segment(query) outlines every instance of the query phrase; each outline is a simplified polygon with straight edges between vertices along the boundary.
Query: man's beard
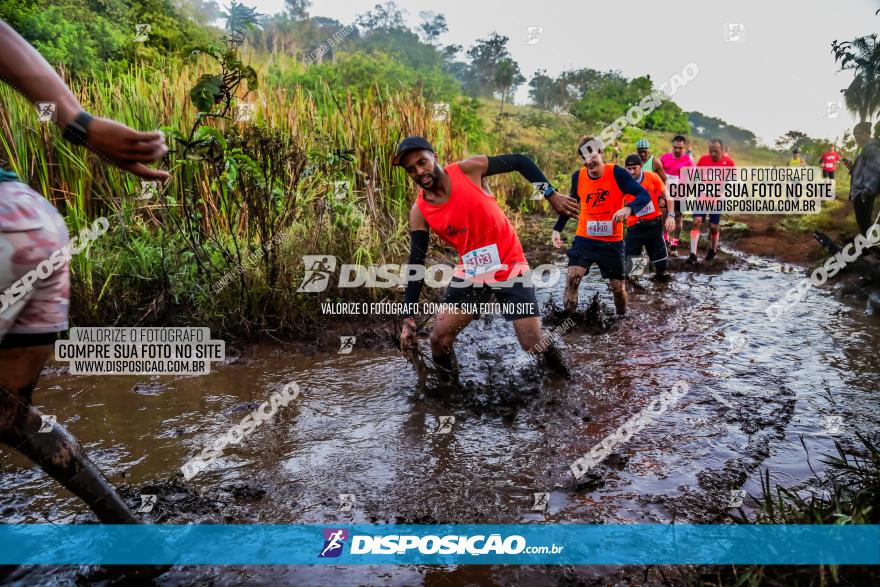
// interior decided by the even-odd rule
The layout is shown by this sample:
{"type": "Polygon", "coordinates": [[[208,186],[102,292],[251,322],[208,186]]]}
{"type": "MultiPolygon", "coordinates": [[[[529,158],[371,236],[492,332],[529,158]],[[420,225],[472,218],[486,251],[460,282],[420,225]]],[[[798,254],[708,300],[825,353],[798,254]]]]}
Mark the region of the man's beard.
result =
{"type": "Polygon", "coordinates": [[[421,188],[430,190],[437,185],[439,177],[439,171],[435,168],[433,172],[420,176],[416,182],[421,188]]]}

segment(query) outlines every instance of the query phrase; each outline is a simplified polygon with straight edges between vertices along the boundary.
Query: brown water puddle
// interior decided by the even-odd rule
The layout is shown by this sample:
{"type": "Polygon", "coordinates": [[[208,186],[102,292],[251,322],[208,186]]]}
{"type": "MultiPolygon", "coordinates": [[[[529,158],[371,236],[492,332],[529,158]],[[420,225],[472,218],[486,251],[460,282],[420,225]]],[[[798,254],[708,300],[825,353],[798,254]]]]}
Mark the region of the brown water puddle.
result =
{"type": "MultiPolygon", "coordinates": [[[[199,377],[91,377],[58,375],[43,378],[35,399],[78,437],[92,457],[135,505],[140,493],[158,492],[161,503],[147,519],[178,523],[504,523],[559,522],[618,523],[723,522],[734,490],[760,496],[760,473],[768,468],[774,481],[796,489],[810,486],[812,475],[799,436],[803,434],[816,472],[823,471],[816,455],[831,452],[833,440],[879,429],[880,321],[864,315],[862,307],[840,303],[827,291],[814,290],[779,322],[769,324],[763,311],[801,276],[771,262],[745,257],[722,274],[678,273],[668,285],[642,280],[643,289],[632,291],[630,319],[603,332],[577,328],[564,337],[564,350],[574,377],[561,383],[511,375],[503,368],[522,356],[509,325],[493,315],[466,328],[456,347],[469,394],[445,399],[419,393],[413,368],[387,343],[356,344],[351,354],[314,350],[314,345],[251,346],[235,364],[215,366],[211,375],[199,377]],[[297,381],[304,395],[191,481],[160,482],[176,475],[182,465],[288,381],[297,381]],[[614,458],[578,483],[568,466],[680,379],[691,387],[683,399],[617,449],[614,458]],[[534,492],[550,492],[549,507],[545,514],[531,512],[534,492]],[[844,422],[839,436],[822,436],[832,415],[844,422]],[[339,494],[355,495],[352,512],[339,512],[339,494]],[[447,416],[455,417],[450,433],[437,433],[438,424],[447,416]]],[[[171,570],[159,583],[174,585],[210,580],[215,583],[378,584],[551,584],[612,579],[620,570],[595,568],[412,567],[232,568],[189,567],[171,570]]],[[[89,510],[20,456],[0,448],[0,523],[81,522],[90,518],[89,510]]],[[[68,569],[25,569],[6,579],[12,582],[69,584],[74,574],[68,569]]],[[[595,291],[610,305],[608,288],[592,273],[580,292],[584,308],[595,291]]],[[[540,295],[561,300],[561,283],[540,295]]]]}

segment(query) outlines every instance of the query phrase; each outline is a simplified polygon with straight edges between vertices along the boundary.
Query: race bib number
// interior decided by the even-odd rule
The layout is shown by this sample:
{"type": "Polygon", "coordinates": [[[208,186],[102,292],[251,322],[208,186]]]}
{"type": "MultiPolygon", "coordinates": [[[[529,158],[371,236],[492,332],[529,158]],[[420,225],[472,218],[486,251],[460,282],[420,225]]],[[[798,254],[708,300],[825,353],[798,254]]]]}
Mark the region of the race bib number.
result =
{"type": "Polygon", "coordinates": [[[655,208],[652,200],[641,210],[634,215],[637,217],[641,217],[645,215],[650,214],[655,212],[655,208]]]}
{"type": "Polygon", "coordinates": [[[501,267],[500,256],[496,244],[492,244],[471,251],[462,256],[462,262],[466,276],[472,278],[479,275],[497,270],[501,267]]]}
{"type": "Polygon", "coordinates": [[[587,236],[613,236],[613,222],[609,220],[607,221],[587,221],[587,236]]]}

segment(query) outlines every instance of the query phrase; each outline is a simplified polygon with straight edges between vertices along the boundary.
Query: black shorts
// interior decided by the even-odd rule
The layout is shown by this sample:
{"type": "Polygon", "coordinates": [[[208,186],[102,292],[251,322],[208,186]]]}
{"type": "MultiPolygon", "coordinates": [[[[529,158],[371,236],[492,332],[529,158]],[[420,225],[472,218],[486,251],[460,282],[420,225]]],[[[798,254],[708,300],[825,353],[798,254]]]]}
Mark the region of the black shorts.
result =
{"type": "Polygon", "coordinates": [[[666,245],[663,235],[662,224],[660,218],[640,222],[628,229],[625,239],[625,253],[626,257],[631,257],[640,256],[643,248],[645,248],[652,263],[656,263],[667,260],[668,256],[666,245]]]}
{"type": "Polygon", "coordinates": [[[457,277],[453,278],[443,298],[443,304],[466,304],[470,306],[488,303],[493,294],[496,301],[500,306],[502,316],[509,321],[514,321],[519,319],[540,316],[534,287],[530,282],[530,273],[512,282],[504,282],[493,285],[470,283],[457,277]],[[523,283],[527,279],[529,284],[523,283]]]}
{"type": "Polygon", "coordinates": [[[592,264],[596,263],[603,278],[608,279],[621,280],[625,279],[624,241],[610,242],[602,241],[575,236],[571,247],[568,251],[569,266],[583,266],[588,273],[592,264]]]}
{"type": "Polygon", "coordinates": [[[822,170],[823,178],[828,179],[835,179],[835,172],[834,170],[828,171],[830,170],[822,170]]]}

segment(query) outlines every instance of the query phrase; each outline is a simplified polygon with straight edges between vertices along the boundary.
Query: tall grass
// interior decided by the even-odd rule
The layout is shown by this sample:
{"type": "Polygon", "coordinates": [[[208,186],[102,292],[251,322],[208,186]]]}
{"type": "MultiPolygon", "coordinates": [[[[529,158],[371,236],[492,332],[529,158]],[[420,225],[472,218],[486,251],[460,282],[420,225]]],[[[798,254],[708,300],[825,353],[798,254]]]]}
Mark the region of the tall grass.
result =
{"type": "MultiPolygon", "coordinates": [[[[318,320],[316,309],[321,297],[295,294],[303,272],[302,254],[335,254],[346,262],[404,262],[408,231],[406,220],[415,194],[410,181],[389,162],[398,141],[408,134],[428,135],[448,161],[491,146],[472,144],[448,122],[434,122],[432,105],[416,92],[376,87],[364,94],[341,94],[325,85],[309,93],[298,87],[268,87],[241,97],[256,106],[250,122],[211,119],[207,124],[229,150],[222,161],[188,160],[178,139],[187,137],[197,116],[187,92],[210,66],[205,60],[159,70],[135,68],[122,77],[109,75],[72,85],[84,107],[95,115],[112,118],[139,129],[164,128],[172,151],[162,165],[173,173],[157,200],[140,200],[140,180],[100,161],[95,154],[63,142],[53,126],[39,123],[34,107],[5,86],[0,89],[0,157],[28,183],[48,197],[62,211],[73,233],[101,214],[110,218],[112,230],[72,262],[73,290],[72,317],[75,323],[128,324],[197,323],[242,336],[297,334],[318,320]],[[223,275],[241,265],[245,270],[218,295],[210,289],[223,275]],[[339,200],[333,196],[335,181],[350,181],[351,191],[339,200]],[[256,250],[261,262],[249,265],[244,259],[256,250]],[[279,244],[267,251],[259,247],[277,236],[279,244]]],[[[388,291],[338,290],[332,296],[379,296],[388,291]]]]}

